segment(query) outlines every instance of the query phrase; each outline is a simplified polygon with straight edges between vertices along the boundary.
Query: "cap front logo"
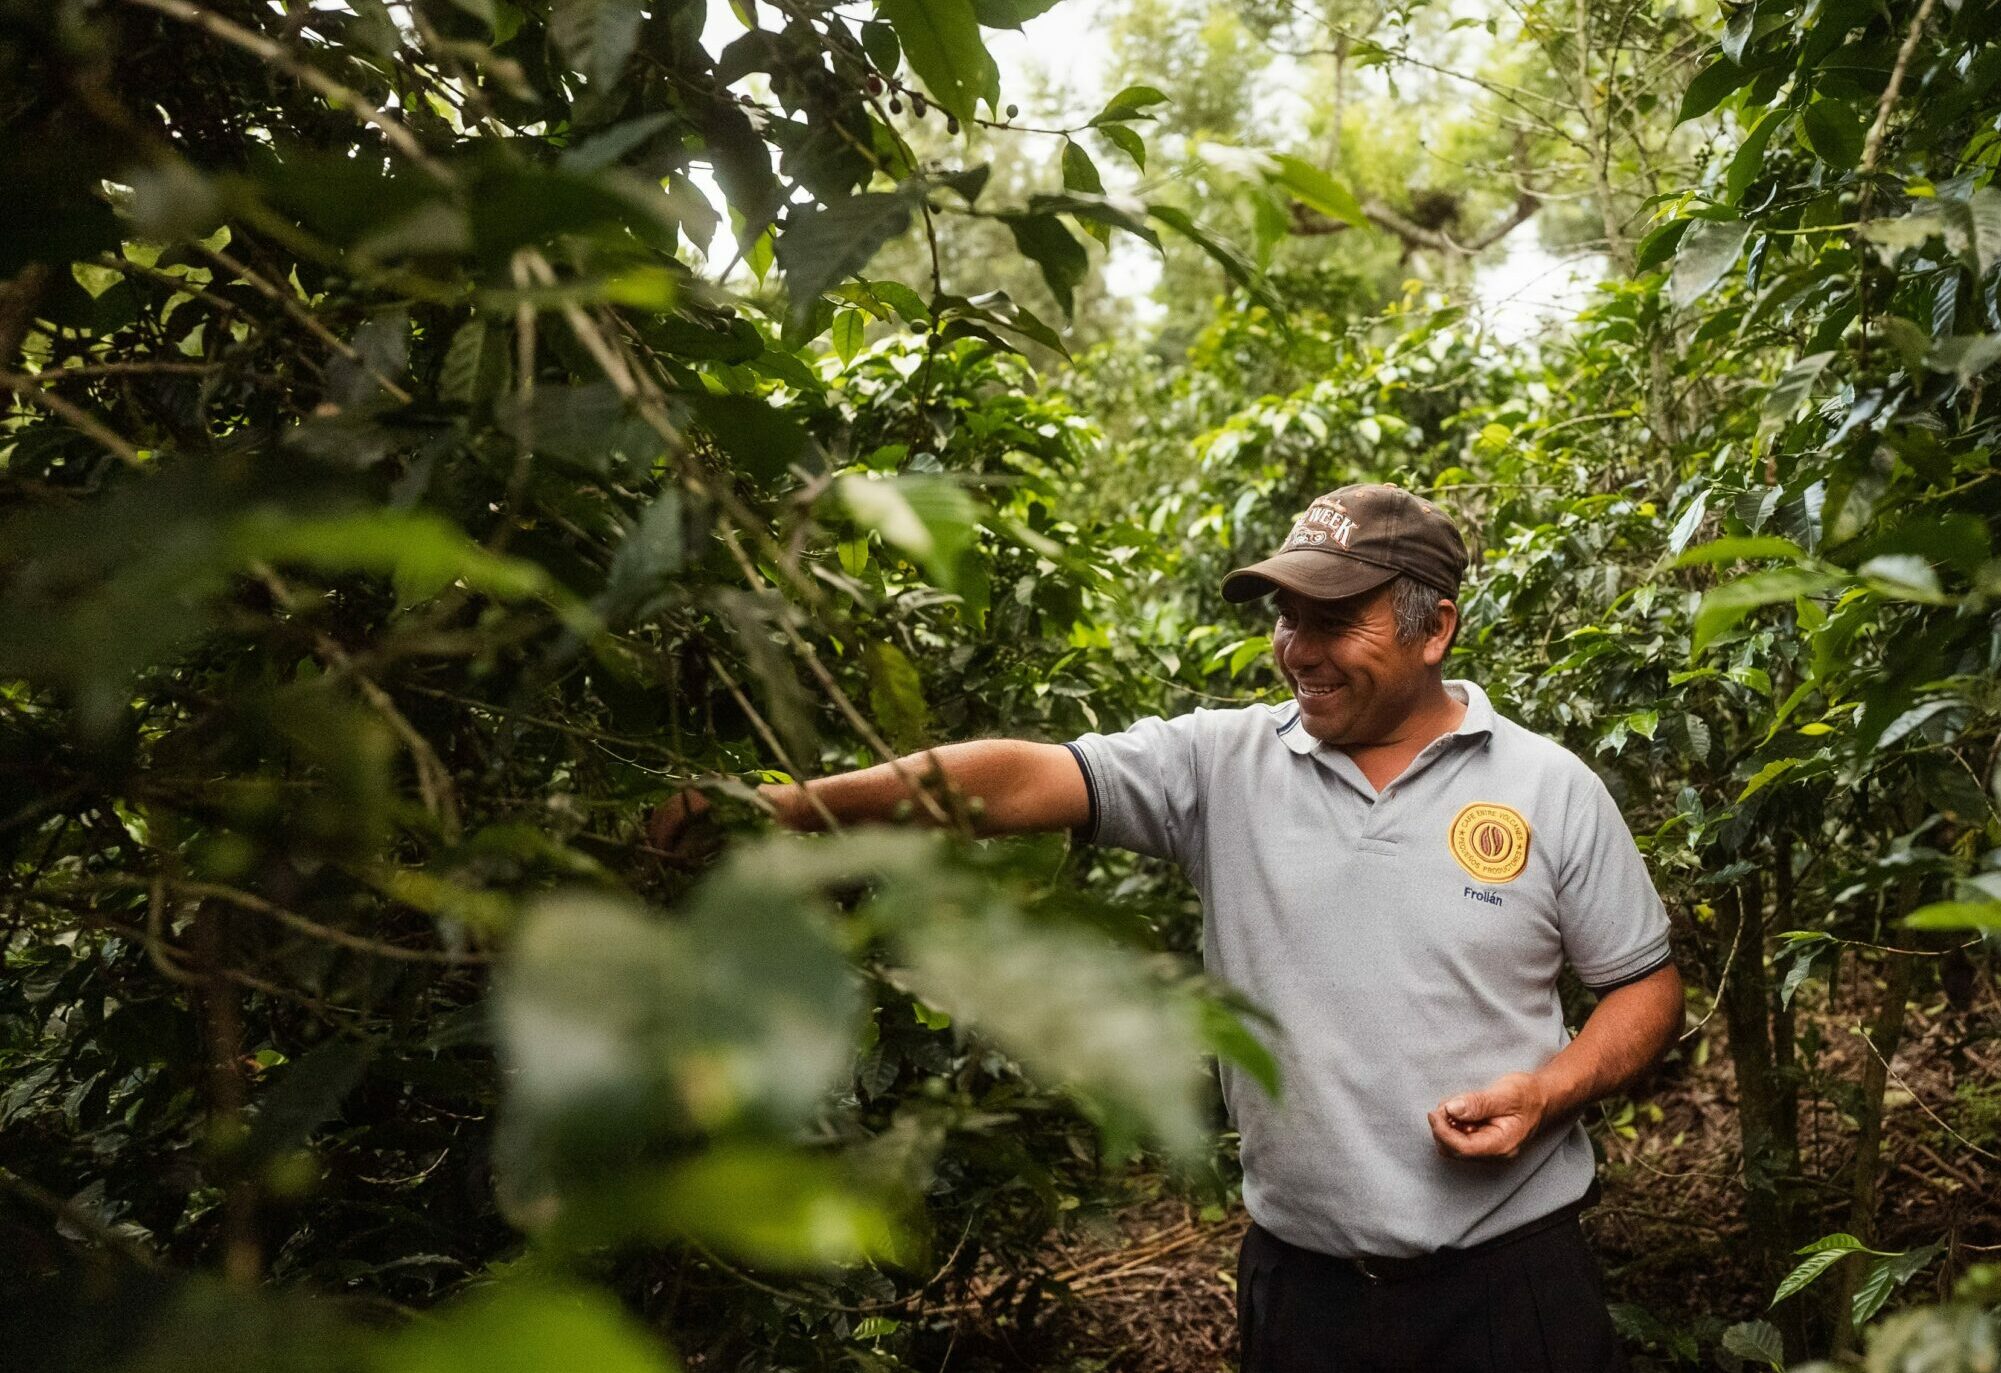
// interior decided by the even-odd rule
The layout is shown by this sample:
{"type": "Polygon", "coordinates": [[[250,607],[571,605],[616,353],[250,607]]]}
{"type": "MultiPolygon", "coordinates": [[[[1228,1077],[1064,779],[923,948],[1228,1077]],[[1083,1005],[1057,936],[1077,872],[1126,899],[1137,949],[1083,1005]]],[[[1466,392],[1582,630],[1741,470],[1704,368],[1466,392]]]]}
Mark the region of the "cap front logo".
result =
{"type": "Polygon", "coordinates": [[[1495,803],[1472,803],[1463,808],[1453,820],[1449,830],[1449,845],[1454,857],[1464,869],[1478,880],[1489,883],[1506,883],[1517,877],[1525,867],[1530,847],[1530,828],[1520,813],[1509,807],[1495,803]]]}
{"type": "Polygon", "coordinates": [[[1344,505],[1338,500],[1326,505],[1315,503],[1295,526],[1287,540],[1286,547],[1321,546],[1332,543],[1346,550],[1357,527],[1355,520],[1348,514],[1344,505]]]}

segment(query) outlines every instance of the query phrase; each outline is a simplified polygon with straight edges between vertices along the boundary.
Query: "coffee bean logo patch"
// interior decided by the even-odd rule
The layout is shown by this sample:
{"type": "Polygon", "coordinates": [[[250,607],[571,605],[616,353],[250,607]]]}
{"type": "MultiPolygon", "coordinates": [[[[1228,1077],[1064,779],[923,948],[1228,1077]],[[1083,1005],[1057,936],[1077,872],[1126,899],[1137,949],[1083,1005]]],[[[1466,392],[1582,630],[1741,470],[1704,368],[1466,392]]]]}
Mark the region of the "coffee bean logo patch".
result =
{"type": "Polygon", "coordinates": [[[1455,817],[1449,829],[1449,845],[1454,857],[1467,872],[1484,883],[1502,883],[1512,881],[1525,867],[1529,851],[1531,832],[1526,820],[1515,809],[1496,803],[1479,802],[1467,805],[1455,817]]]}

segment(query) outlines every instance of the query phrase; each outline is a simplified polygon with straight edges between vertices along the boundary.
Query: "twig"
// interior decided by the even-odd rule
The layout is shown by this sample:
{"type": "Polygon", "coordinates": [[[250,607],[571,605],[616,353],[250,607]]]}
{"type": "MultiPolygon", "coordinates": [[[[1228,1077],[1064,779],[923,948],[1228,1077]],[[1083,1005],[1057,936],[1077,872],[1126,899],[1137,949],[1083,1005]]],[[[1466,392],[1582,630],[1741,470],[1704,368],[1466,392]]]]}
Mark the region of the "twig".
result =
{"type": "Polygon", "coordinates": [[[1874,118],[1866,136],[1862,157],[1858,166],[1858,176],[1865,179],[1872,175],[1878,162],[1888,123],[1916,48],[1934,7],[1935,0],[1922,0],[1897,55],[1891,74],[1878,103],[1874,118]]]}
{"type": "Polygon", "coordinates": [[[1712,1004],[1709,1010],[1695,1025],[1678,1037],[1677,1043],[1684,1042],[1702,1029],[1714,1015],[1722,1002],[1729,974],[1742,941],[1743,924],[1740,920],[1733,934],[1733,943],[1718,978],[1717,989],[1712,998],[1712,1004]]]}
{"type": "Polygon", "coordinates": [[[118,1231],[72,1201],[29,1181],[6,1167],[0,1165],[0,1187],[50,1213],[63,1223],[88,1234],[140,1267],[151,1269],[160,1266],[156,1257],[130,1237],[118,1231]]]}
{"type": "Polygon", "coordinates": [[[225,363],[113,362],[48,368],[31,374],[34,380],[47,384],[104,376],[139,374],[202,375],[224,370],[225,363]]]}
{"type": "MultiPolygon", "coordinates": [[[[459,807],[450,773],[427,740],[398,709],[389,693],[361,671],[342,645],[321,630],[311,630],[319,656],[333,668],[352,677],[365,698],[408,748],[415,764],[420,795],[427,811],[437,820],[442,836],[449,843],[457,843],[462,831],[459,807]]],[[[250,566],[284,610],[296,611],[299,603],[287,584],[267,565],[257,561],[250,566]]]]}
{"type": "MultiPolygon", "coordinates": [[[[794,650],[800,655],[835,705],[869,748],[886,761],[917,803],[940,825],[949,826],[953,819],[912,774],[900,756],[861,713],[810,646],[783,615],[774,618],[794,650]]],[[[754,588],[765,588],[767,584],[742,549],[729,527],[719,529],[719,536],[754,588]]],[[[944,774],[934,765],[934,772],[942,778],[944,774]]]]}
{"type": "Polygon", "coordinates": [[[1861,1039],[1882,1065],[1888,1076],[1948,1135],[1982,1157],[2001,1162],[2001,1156],[1979,1146],[1954,1129],[1928,1105],[1894,1069],[1878,1050],[1869,1036],[1860,1025],[1850,1026],[1852,1034],[1861,1039]]]}
{"type": "Polygon", "coordinates": [[[794,762],[771,726],[750,701],[735,679],[718,659],[709,654],[708,661],[740,708],[745,712],[753,728],[782,765],[800,784],[800,790],[828,830],[840,830],[839,820],[807,783],[807,773],[794,762]]]}
{"type": "MultiPolygon", "coordinates": [[[[221,250],[197,243],[199,250],[279,306],[293,320],[349,362],[361,368],[389,394],[402,404],[412,403],[412,395],[376,367],[348,342],[338,337],[293,295],[267,280],[254,270],[221,250]]],[[[150,3],[150,0],[130,0],[131,3],[150,3]]]]}
{"type": "Polygon", "coordinates": [[[171,945],[165,932],[166,879],[157,875],[150,882],[148,888],[147,929],[146,949],[149,957],[159,972],[170,980],[181,985],[196,986],[201,985],[201,979],[175,966],[167,952],[171,945]]]}
{"type": "MultiPolygon", "coordinates": [[[[257,895],[219,884],[110,874],[91,877],[89,885],[114,888],[146,886],[156,894],[168,888],[194,898],[219,900],[266,917],[307,936],[355,951],[398,961],[451,964],[478,964],[490,961],[486,954],[408,948],[389,944],[320,923],[279,906],[257,895]]],[[[163,904],[157,898],[149,904],[149,945],[159,962],[164,950],[172,947],[165,939],[157,913],[163,904]]],[[[175,981],[189,983],[189,974],[162,966],[161,970],[175,981]]]]}
{"type": "MultiPolygon", "coordinates": [[[[626,747],[653,751],[673,761],[687,763],[687,759],[658,742],[571,725],[435,688],[406,684],[402,689],[412,693],[450,702],[475,710],[594,742],[606,741],[626,747]]],[[[711,773],[717,777],[727,774],[711,773]]]]}
{"type": "Polygon", "coordinates": [[[33,375],[0,371],[0,387],[29,403],[49,411],[97,443],[129,466],[142,468],[144,460],[136,448],[108,427],[71,402],[46,390],[33,375]]]}

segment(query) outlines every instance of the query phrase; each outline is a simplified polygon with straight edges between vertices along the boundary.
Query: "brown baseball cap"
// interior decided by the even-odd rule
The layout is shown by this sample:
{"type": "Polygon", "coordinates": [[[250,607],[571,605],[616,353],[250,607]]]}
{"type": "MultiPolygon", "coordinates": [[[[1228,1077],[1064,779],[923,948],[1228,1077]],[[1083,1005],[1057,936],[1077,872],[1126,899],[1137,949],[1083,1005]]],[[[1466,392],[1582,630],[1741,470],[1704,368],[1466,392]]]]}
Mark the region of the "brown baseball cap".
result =
{"type": "Polygon", "coordinates": [[[1248,602],[1283,588],[1318,599],[1340,599],[1368,592],[1404,573],[1455,599],[1469,558],[1462,538],[1450,519],[1431,503],[1395,485],[1376,483],[1345,486],[1316,498],[1273,556],[1227,574],[1222,585],[1223,598],[1234,603],[1248,602]]]}

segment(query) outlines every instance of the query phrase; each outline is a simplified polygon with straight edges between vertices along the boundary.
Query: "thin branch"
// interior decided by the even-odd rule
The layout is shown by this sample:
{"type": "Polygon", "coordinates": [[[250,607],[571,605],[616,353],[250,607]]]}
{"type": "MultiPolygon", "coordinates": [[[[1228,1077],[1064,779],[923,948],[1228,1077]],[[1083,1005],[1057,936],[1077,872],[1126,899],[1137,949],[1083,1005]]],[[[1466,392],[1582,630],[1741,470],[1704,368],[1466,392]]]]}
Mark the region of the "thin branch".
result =
{"type": "Polygon", "coordinates": [[[33,379],[44,384],[55,384],[71,380],[113,376],[152,374],[189,375],[206,375],[225,370],[227,365],[222,363],[114,362],[106,363],[49,367],[31,374],[33,379]]]}
{"type": "Polygon", "coordinates": [[[71,1200],[29,1181],[6,1167],[0,1165],[0,1188],[50,1213],[61,1223],[91,1236],[108,1249],[113,1250],[139,1267],[150,1269],[159,1268],[159,1259],[129,1236],[117,1230],[71,1200]]]}
{"type": "Polygon", "coordinates": [[[1724,990],[1728,983],[1728,978],[1742,942],[1743,923],[1740,919],[1733,934],[1733,942],[1719,975],[1717,985],[1709,1011],[1694,1025],[1677,1038],[1677,1043],[1684,1042],[1699,1032],[1715,1014],[1723,1003],[1724,990]]]}
{"type": "MultiPolygon", "coordinates": [[[[148,942],[158,961],[164,950],[174,947],[165,938],[161,914],[165,902],[160,897],[168,890],[198,899],[218,900],[272,920],[303,935],[356,952],[398,961],[446,964],[481,964],[491,961],[485,953],[407,948],[360,936],[302,916],[254,894],[220,884],[104,873],[91,879],[87,886],[117,889],[145,886],[153,896],[148,909],[148,942]]],[[[189,974],[162,967],[163,972],[177,982],[188,983],[189,974]]]]}
{"type": "MultiPolygon", "coordinates": [[[[412,395],[373,365],[349,343],[336,335],[292,294],[272,283],[248,266],[221,250],[197,242],[196,247],[212,260],[237,276],[283,309],[289,317],[349,362],[361,368],[400,404],[411,404],[412,395]]],[[[149,0],[131,0],[132,3],[147,3],[149,0]]]]}
{"type": "Polygon", "coordinates": [[[804,785],[809,776],[792,758],[770,724],[755,707],[734,677],[716,657],[709,655],[708,661],[736,703],[745,713],[753,728],[783,767],[801,784],[801,791],[828,830],[835,831],[841,828],[839,820],[810,787],[804,785]]]}
{"type": "MultiPolygon", "coordinates": [[[[341,644],[317,628],[311,630],[318,655],[339,673],[350,675],[366,700],[409,750],[415,765],[420,796],[427,811],[437,820],[442,837],[449,843],[456,843],[462,832],[460,811],[451,775],[427,739],[403,715],[388,692],[363,672],[341,644]]],[[[299,603],[288,585],[267,565],[259,562],[250,565],[283,609],[296,614],[299,603]]]]}
{"type": "MultiPolygon", "coordinates": [[[[1492,245],[1534,216],[1542,206],[1541,196],[1524,190],[1510,210],[1491,225],[1461,244],[1443,231],[1418,224],[1382,201],[1372,198],[1359,202],[1363,214],[1373,222],[1394,234],[1410,246],[1463,255],[1473,255],[1492,245]]],[[[1292,209],[1291,231],[1297,236],[1308,237],[1339,233],[1350,227],[1346,222],[1332,219],[1296,202],[1292,209]]]]}
{"type": "MultiPolygon", "coordinates": [[[[940,825],[949,826],[953,819],[910,772],[898,753],[875,729],[824,665],[817,653],[784,616],[777,616],[776,622],[795,651],[799,654],[834,704],[869,748],[886,761],[920,806],[940,825]]],[[[732,530],[724,526],[718,535],[754,588],[764,588],[768,585],[742,549],[732,530]]]]}
{"type": "Polygon", "coordinates": [[[1952,1127],[1930,1107],[1890,1065],[1877,1048],[1870,1036],[1860,1024],[1849,1027],[1852,1033],[1866,1045],[1882,1065],[1885,1072],[1945,1133],[1975,1153],[2001,1163],[2001,1156],[1974,1143],[1952,1127]]]}
{"type": "Polygon", "coordinates": [[[144,460],[136,448],[110,428],[71,402],[47,390],[30,374],[0,372],[0,388],[28,403],[45,409],[97,443],[129,466],[142,468],[144,460]]]}
{"type": "Polygon", "coordinates": [[[1924,28],[1934,8],[1935,0],[1922,0],[1898,53],[1889,79],[1879,100],[1874,118],[1866,136],[1863,153],[1858,169],[1858,175],[1866,180],[1873,173],[1878,162],[1888,123],[1924,28]]]}

